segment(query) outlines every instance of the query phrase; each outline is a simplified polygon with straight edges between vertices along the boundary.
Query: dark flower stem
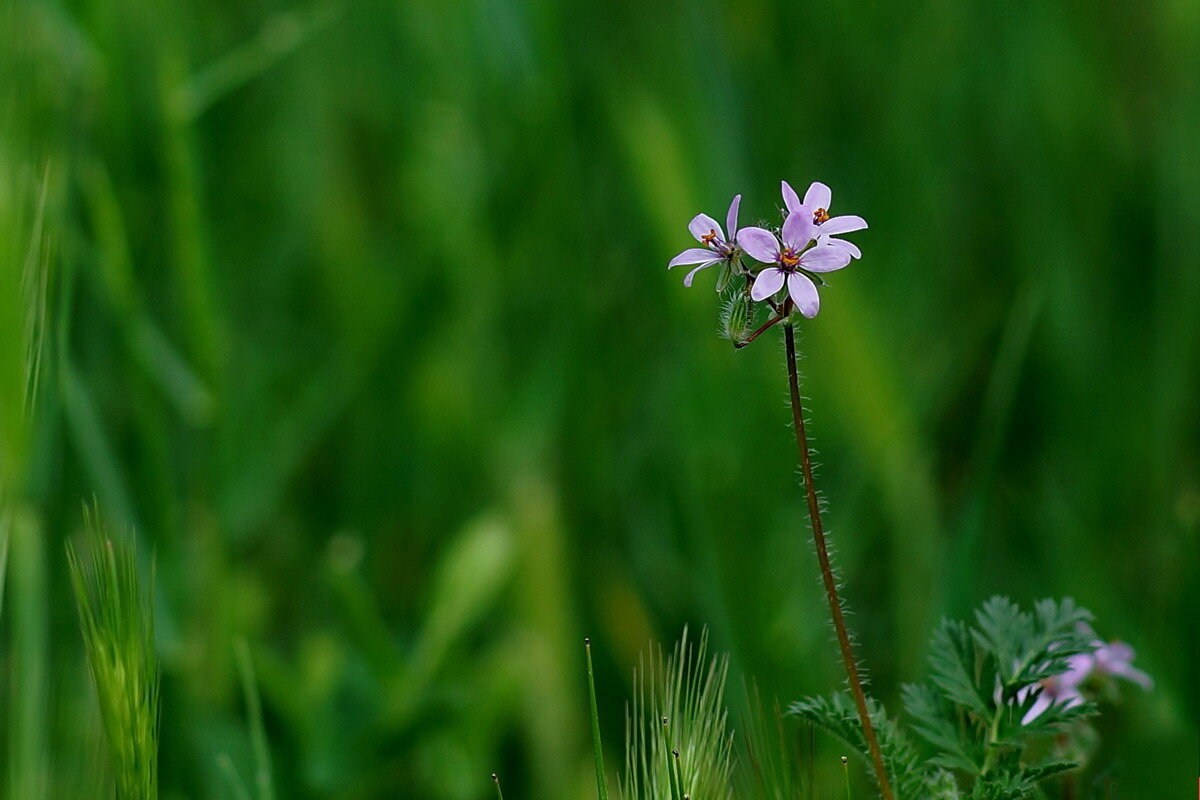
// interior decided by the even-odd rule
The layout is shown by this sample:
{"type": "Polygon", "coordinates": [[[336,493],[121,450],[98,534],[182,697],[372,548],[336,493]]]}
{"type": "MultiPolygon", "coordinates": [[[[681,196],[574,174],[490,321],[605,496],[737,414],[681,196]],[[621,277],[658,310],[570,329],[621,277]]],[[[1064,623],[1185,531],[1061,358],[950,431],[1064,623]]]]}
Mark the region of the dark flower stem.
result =
{"type": "MultiPolygon", "coordinates": [[[[877,738],[870,717],[860,675],[845,622],[843,610],[830,560],[814,483],[810,452],[805,429],[797,368],[794,329],[790,319],[784,325],[789,386],[794,428],[813,534],[825,590],[848,681],[863,729],[883,800],[894,800],[894,796],[887,776],[877,738]]],[[[785,306],[785,313],[791,311],[790,299],[785,306]]]]}

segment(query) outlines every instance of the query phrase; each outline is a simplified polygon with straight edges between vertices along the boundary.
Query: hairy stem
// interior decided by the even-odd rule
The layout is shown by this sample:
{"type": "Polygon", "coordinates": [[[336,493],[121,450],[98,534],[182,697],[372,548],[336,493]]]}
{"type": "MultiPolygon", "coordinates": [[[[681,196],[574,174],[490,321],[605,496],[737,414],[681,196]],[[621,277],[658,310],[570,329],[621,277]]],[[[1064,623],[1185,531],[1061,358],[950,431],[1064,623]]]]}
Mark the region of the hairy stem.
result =
{"type": "Polygon", "coordinates": [[[813,534],[826,595],[851,691],[863,729],[883,800],[894,800],[894,796],[887,776],[877,738],[870,717],[859,671],[845,622],[843,610],[829,556],[813,476],[810,452],[805,429],[797,368],[794,328],[790,320],[784,324],[788,376],[794,428],[813,534]]]}

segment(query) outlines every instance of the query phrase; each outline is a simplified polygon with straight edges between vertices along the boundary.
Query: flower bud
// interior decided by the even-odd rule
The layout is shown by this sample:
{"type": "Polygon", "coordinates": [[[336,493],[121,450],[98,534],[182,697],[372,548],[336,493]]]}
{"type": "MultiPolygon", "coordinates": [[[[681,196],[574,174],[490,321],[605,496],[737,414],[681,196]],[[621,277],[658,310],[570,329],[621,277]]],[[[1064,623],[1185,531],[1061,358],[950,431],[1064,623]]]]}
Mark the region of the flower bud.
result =
{"type": "Polygon", "coordinates": [[[751,333],[753,329],[756,306],[745,291],[738,291],[724,303],[720,316],[721,336],[730,340],[735,343],[741,342],[751,333]]]}

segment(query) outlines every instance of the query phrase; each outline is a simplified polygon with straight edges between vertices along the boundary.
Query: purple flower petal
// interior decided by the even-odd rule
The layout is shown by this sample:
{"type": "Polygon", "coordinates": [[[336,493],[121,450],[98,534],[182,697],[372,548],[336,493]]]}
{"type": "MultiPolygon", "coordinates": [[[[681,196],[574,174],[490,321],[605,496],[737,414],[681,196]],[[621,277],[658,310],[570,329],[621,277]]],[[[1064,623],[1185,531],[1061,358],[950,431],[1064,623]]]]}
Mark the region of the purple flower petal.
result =
{"type": "Polygon", "coordinates": [[[692,284],[694,276],[700,271],[720,262],[717,260],[713,260],[701,264],[688,272],[683,281],[683,285],[690,288],[692,284]]]}
{"type": "Polygon", "coordinates": [[[747,254],[759,261],[765,263],[771,263],[775,261],[780,249],[779,242],[771,232],[759,227],[749,227],[738,231],[737,242],[747,254]]]}
{"type": "Polygon", "coordinates": [[[788,276],[787,281],[789,295],[803,316],[810,319],[816,316],[819,310],[820,300],[817,288],[809,278],[795,271],[788,276]]]}
{"type": "Polygon", "coordinates": [[[706,248],[690,248],[680,253],[671,260],[668,265],[668,269],[681,265],[686,265],[697,264],[714,259],[714,253],[710,250],[706,248]]]}
{"type": "Polygon", "coordinates": [[[785,274],[781,269],[774,267],[767,267],[760,272],[751,290],[751,298],[756,301],[761,301],[773,295],[781,289],[785,280],[785,274]]]}
{"type": "Polygon", "coordinates": [[[1123,678],[1137,684],[1146,690],[1151,690],[1154,685],[1153,679],[1145,672],[1132,666],[1128,663],[1124,663],[1109,669],[1109,673],[1115,676],[1123,678]]]}
{"type": "Polygon", "coordinates": [[[1047,691],[1043,690],[1039,694],[1030,708],[1026,713],[1022,719],[1022,725],[1028,725],[1035,719],[1047,710],[1052,705],[1052,701],[1047,691]]]}
{"type": "Polygon", "coordinates": [[[794,189],[790,185],[787,181],[782,181],[782,193],[786,209],[788,213],[793,213],[801,209],[803,205],[794,189]]]}
{"type": "Polygon", "coordinates": [[[818,245],[836,247],[846,250],[852,257],[857,259],[861,258],[861,250],[855,245],[847,240],[832,237],[827,235],[818,236],[818,245]]]}
{"type": "Polygon", "coordinates": [[[702,243],[708,244],[703,237],[714,233],[719,241],[725,241],[724,234],[718,222],[711,217],[705,214],[698,214],[693,218],[689,224],[689,230],[696,239],[702,243]]]}
{"type": "Polygon", "coordinates": [[[1110,671],[1115,667],[1132,662],[1135,655],[1132,647],[1124,642],[1115,641],[1100,646],[1095,652],[1094,656],[1098,667],[1103,670],[1110,671]]]}
{"type": "Polygon", "coordinates": [[[831,203],[831,190],[825,184],[818,182],[813,182],[806,192],[803,203],[806,207],[813,211],[817,209],[823,209],[828,210],[831,203]]]}
{"type": "Polygon", "coordinates": [[[861,217],[853,215],[845,215],[831,218],[820,225],[820,233],[827,235],[840,234],[868,228],[866,221],[861,217]]]}
{"type": "Polygon", "coordinates": [[[807,251],[800,256],[799,266],[813,272],[829,272],[846,267],[850,262],[851,256],[850,252],[842,248],[828,245],[820,245],[807,251]]]}
{"type": "Polygon", "coordinates": [[[1095,667],[1095,660],[1092,654],[1082,653],[1067,657],[1068,670],[1055,677],[1056,685],[1066,691],[1072,690],[1086,681],[1095,667]]]}
{"type": "Polygon", "coordinates": [[[735,240],[738,228],[738,212],[740,207],[741,195],[737,194],[732,200],[727,213],[727,223],[726,228],[729,237],[729,241],[735,240]]]}
{"type": "Polygon", "coordinates": [[[782,237],[785,245],[799,250],[807,245],[816,235],[816,227],[813,223],[810,212],[803,210],[791,212],[785,220],[782,229],[782,237]]]}
{"type": "Polygon", "coordinates": [[[1147,690],[1153,688],[1153,681],[1147,673],[1132,666],[1135,653],[1132,647],[1120,641],[1107,644],[1098,649],[1094,654],[1097,670],[1135,682],[1147,690]]]}

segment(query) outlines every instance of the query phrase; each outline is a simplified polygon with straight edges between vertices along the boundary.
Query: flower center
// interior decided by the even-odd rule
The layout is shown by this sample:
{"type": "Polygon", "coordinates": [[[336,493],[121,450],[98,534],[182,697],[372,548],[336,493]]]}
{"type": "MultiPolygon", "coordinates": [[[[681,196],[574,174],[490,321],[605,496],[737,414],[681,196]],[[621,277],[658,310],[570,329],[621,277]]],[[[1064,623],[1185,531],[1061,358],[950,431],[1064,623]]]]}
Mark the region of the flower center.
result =
{"type": "Polygon", "coordinates": [[[800,257],[793,248],[787,248],[779,254],[779,262],[783,265],[789,267],[795,267],[800,262],[800,257]]]}
{"type": "Polygon", "coordinates": [[[711,230],[706,234],[704,234],[701,238],[702,243],[711,247],[718,238],[717,232],[715,230],[711,230]]]}
{"type": "Polygon", "coordinates": [[[825,208],[818,208],[813,213],[813,220],[814,224],[822,224],[830,218],[829,214],[825,208]]]}

